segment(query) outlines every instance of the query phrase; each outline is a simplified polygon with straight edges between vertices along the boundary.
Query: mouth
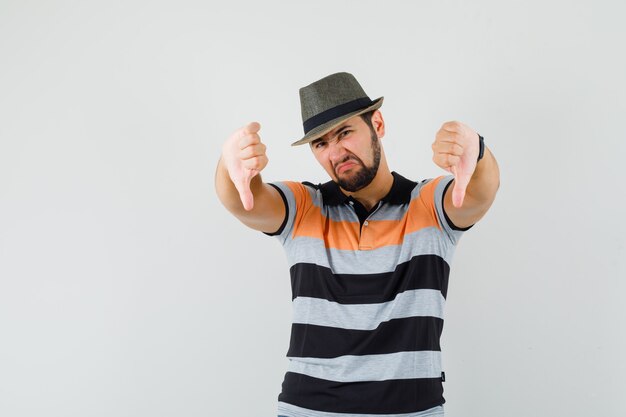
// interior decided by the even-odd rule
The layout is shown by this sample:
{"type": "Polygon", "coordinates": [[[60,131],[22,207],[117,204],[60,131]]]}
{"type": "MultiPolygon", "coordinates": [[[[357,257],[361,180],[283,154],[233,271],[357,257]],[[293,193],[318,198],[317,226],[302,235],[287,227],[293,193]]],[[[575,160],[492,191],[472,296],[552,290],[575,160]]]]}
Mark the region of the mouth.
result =
{"type": "Polygon", "coordinates": [[[337,174],[340,174],[352,168],[357,165],[358,165],[356,161],[350,160],[348,161],[343,163],[337,166],[336,169],[337,174]]]}

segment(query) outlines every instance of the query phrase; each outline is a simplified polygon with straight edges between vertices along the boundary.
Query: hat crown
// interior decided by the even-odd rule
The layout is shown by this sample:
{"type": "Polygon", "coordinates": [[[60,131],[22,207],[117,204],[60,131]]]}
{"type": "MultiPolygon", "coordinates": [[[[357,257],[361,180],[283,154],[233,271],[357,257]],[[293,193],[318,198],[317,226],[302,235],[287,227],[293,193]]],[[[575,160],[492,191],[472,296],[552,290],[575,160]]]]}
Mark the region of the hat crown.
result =
{"type": "Polygon", "coordinates": [[[364,98],[369,99],[366,93],[353,75],[346,72],[341,72],[329,75],[304,87],[300,88],[299,92],[300,96],[302,120],[305,122],[312,117],[335,107],[352,101],[358,99],[364,98]]]}
{"type": "Polygon", "coordinates": [[[364,113],[378,109],[382,104],[383,100],[382,96],[373,101],[369,98],[353,75],[346,72],[339,72],[327,76],[304,87],[300,88],[301,111],[305,136],[291,145],[299,145],[310,142],[320,137],[348,119],[364,113]]]}

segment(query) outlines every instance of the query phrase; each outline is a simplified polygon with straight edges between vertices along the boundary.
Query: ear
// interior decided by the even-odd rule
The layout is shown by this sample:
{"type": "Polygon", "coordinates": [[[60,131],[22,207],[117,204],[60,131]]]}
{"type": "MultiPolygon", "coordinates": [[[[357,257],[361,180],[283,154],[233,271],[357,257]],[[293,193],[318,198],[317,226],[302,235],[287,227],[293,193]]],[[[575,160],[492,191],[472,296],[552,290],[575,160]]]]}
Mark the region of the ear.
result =
{"type": "Polygon", "coordinates": [[[371,121],[374,128],[377,134],[379,139],[383,138],[385,134],[385,125],[383,117],[381,112],[377,109],[372,115],[371,121]]]}

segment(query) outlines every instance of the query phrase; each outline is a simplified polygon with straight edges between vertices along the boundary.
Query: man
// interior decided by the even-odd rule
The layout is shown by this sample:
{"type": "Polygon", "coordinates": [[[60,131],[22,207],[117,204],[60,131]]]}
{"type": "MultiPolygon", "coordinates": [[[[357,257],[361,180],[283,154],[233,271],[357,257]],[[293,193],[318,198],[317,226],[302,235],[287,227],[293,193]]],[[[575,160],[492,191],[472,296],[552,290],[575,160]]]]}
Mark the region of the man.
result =
{"type": "Polygon", "coordinates": [[[380,109],[384,97],[371,101],[352,74],[338,73],[327,76],[299,90],[305,136],[292,145],[309,144],[314,156],[330,176],[331,181],[317,185],[295,182],[264,183],[259,174],[267,164],[266,147],[260,140],[258,123],[251,123],[238,130],[225,142],[216,175],[217,194],[225,207],[247,226],[278,238],[285,248],[290,269],[293,300],[293,321],[288,355],[290,362],[278,400],[278,415],[292,417],[353,417],[376,414],[410,417],[443,415],[443,398],[440,339],[451,258],[460,236],[488,212],[499,186],[499,169],[494,156],[484,145],[483,137],[461,122],[445,122],[437,133],[432,147],[434,163],[452,174],[415,183],[389,170],[381,140],[385,133],[385,125],[380,109]]]}

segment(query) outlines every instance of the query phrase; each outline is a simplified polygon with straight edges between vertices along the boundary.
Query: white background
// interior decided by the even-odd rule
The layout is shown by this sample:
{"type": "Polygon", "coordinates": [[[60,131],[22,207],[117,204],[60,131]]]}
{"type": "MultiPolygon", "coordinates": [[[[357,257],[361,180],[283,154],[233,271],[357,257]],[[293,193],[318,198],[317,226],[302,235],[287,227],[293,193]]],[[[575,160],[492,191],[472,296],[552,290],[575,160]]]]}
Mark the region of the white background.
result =
{"type": "Polygon", "coordinates": [[[332,72],[353,72],[371,98],[385,96],[382,112],[388,128],[383,142],[391,168],[415,180],[447,174],[434,165],[430,146],[442,122],[458,119],[480,132],[501,166],[501,188],[489,214],[462,238],[453,261],[443,338],[446,414],[452,417],[625,416],[626,368],[626,274],[624,156],[626,151],[625,6],[619,1],[319,1],[300,2],[124,1],[0,1],[0,416],[273,416],[285,369],[291,319],[291,293],[285,256],[278,241],[244,227],[219,204],[212,181],[221,146],[231,132],[250,121],[259,121],[270,160],[263,179],[328,181],[307,147],[288,146],[302,135],[298,89],[332,72]]]}

